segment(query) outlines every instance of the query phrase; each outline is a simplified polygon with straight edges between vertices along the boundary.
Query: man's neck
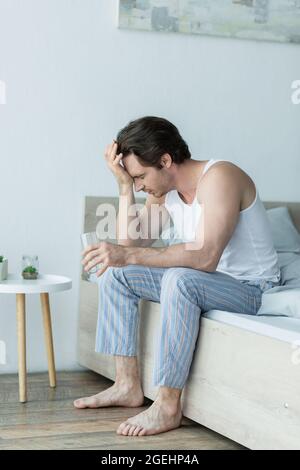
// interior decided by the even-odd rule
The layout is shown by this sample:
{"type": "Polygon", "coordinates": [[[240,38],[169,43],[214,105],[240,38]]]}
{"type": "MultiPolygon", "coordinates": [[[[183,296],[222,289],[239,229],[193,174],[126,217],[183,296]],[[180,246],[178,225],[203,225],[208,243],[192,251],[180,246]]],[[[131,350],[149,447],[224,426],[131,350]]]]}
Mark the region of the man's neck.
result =
{"type": "Polygon", "coordinates": [[[174,180],[174,187],[177,191],[183,197],[184,201],[189,204],[194,200],[198,184],[200,178],[203,173],[207,161],[199,161],[190,159],[178,166],[178,170],[174,180]]]}

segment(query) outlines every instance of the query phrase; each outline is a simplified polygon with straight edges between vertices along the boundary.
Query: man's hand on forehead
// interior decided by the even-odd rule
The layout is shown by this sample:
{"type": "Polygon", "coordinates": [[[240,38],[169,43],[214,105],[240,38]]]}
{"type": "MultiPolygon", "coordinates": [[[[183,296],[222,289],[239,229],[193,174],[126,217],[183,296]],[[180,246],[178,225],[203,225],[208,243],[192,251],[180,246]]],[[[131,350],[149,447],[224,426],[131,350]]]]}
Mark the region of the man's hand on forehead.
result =
{"type": "Polygon", "coordinates": [[[117,154],[118,146],[117,140],[113,139],[113,142],[106,147],[104,155],[108,166],[114,175],[119,185],[124,186],[128,186],[133,185],[133,179],[127,171],[124,165],[121,161],[123,157],[122,153],[117,154]]]}

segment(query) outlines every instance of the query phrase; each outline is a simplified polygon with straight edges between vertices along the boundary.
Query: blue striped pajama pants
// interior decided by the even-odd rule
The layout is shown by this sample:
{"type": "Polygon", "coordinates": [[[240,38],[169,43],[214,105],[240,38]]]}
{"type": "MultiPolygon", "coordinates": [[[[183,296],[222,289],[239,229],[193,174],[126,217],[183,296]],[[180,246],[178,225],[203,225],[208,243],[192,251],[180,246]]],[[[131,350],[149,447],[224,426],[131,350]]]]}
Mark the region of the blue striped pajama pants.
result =
{"type": "Polygon", "coordinates": [[[249,285],[221,272],[206,272],[184,267],[164,268],[139,265],[128,265],[124,267],[109,267],[97,280],[99,291],[99,307],[95,351],[102,354],[128,356],[137,356],[138,325],[139,319],[138,305],[140,298],[160,303],[161,309],[160,328],[155,351],[155,364],[153,374],[154,386],[164,386],[183,389],[188,376],[199,332],[200,313],[213,309],[255,315],[261,304],[262,291],[259,286],[249,285]]]}

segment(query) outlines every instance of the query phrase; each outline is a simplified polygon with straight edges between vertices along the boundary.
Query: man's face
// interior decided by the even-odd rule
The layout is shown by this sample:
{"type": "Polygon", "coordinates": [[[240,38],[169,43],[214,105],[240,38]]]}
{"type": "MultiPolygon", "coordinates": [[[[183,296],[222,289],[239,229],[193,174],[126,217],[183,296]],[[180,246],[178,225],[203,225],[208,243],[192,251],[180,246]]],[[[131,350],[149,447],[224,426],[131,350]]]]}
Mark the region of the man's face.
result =
{"type": "Polygon", "coordinates": [[[134,179],[134,183],[135,191],[143,191],[152,194],[156,197],[160,197],[167,193],[170,190],[171,176],[167,168],[163,167],[161,170],[155,167],[150,166],[148,167],[142,166],[139,162],[137,157],[133,154],[129,154],[129,155],[123,158],[122,162],[126,170],[129,174],[134,179]]]}

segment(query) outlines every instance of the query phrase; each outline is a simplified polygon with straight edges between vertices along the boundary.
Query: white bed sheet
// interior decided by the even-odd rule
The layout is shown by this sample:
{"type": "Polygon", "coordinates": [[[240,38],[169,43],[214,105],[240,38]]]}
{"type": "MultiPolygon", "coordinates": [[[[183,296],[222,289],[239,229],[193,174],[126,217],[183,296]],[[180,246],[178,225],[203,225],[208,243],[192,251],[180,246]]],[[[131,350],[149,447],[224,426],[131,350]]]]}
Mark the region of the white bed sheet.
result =
{"type": "Polygon", "coordinates": [[[263,316],[256,316],[244,314],[240,314],[218,310],[211,310],[202,314],[204,317],[253,332],[262,335],[274,338],[290,343],[299,342],[300,346],[300,319],[283,316],[269,316],[271,315],[263,316]]]}

